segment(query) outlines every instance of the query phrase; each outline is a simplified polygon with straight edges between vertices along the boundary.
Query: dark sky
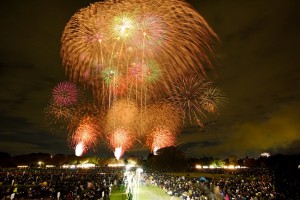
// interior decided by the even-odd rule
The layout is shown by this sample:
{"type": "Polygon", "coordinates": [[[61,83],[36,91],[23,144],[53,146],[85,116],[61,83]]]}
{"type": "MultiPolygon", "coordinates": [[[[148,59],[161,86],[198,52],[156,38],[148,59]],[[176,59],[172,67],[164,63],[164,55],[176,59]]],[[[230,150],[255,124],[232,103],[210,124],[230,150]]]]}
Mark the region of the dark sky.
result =
{"type": "MultiPolygon", "coordinates": [[[[217,157],[225,157],[230,155],[245,156],[258,156],[263,152],[291,154],[300,153],[300,49],[300,14],[299,10],[300,4],[299,0],[279,1],[255,0],[251,1],[219,0],[213,1],[203,0],[188,1],[197,9],[219,36],[221,44],[217,51],[217,56],[220,66],[216,68],[218,78],[215,83],[226,95],[229,99],[219,115],[208,121],[204,130],[188,128],[178,138],[178,146],[189,156],[200,157],[204,155],[211,155],[217,157]]],[[[67,80],[61,63],[60,52],[60,40],[64,27],[72,15],[81,8],[87,6],[94,1],[82,0],[36,0],[26,1],[16,0],[1,2],[0,11],[0,22],[1,26],[0,37],[0,82],[1,86],[0,99],[0,152],[7,152],[12,155],[39,152],[55,154],[60,153],[72,154],[64,135],[56,135],[49,132],[44,123],[44,110],[51,95],[52,88],[59,82],[67,80]]],[[[104,145],[100,145],[93,153],[100,156],[114,156],[104,145]]],[[[147,155],[150,151],[138,147],[127,154],[140,154],[147,155]]]]}

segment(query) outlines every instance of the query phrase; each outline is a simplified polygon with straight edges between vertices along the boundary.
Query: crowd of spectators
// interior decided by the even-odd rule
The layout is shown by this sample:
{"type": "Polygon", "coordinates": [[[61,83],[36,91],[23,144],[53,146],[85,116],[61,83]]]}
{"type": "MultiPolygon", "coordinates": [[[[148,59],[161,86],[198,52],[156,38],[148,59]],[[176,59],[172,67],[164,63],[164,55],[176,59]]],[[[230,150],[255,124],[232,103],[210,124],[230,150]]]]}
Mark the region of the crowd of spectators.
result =
{"type": "MultiPolygon", "coordinates": [[[[279,177],[267,168],[246,168],[248,169],[228,170],[217,169],[215,170],[210,169],[201,172],[213,174],[209,177],[193,177],[187,173],[183,176],[178,176],[163,172],[143,172],[141,180],[143,185],[155,185],[169,194],[171,199],[194,200],[246,200],[299,199],[299,195],[294,191],[300,190],[298,176],[294,176],[294,181],[291,182],[288,176],[279,177]],[[212,175],[217,174],[221,176],[212,175]]],[[[124,169],[108,168],[96,168],[91,170],[77,169],[28,169],[24,170],[16,169],[0,169],[0,200],[13,199],[45,199],[87,200],[91,199],[100,200],[108,200],[111,192],[112,186],[121,187],[126,185],[126,177],[124,177],[124,169]]]]}
{"type": "Polygon", "coordinates": [[[112,185],[122,182],[123,177],[121,171],[101,168],[87,171],[82,169],[78,170],[79,169],[49,169],[51,170],[43,169],[21,170],[13,169],[2,169],[0,172],[0,200],[11,199],[62,199],[73,200],[78,199],[82,200],[95,199],[108,200],[111,190],[112,185]]]}
{"type": "MultiPolygon", "coordinates": [[[[274,174],[268,169],[264,168],[254,169],[249,168],[247,169],[241,169],[233,171],[223,170],[218,169],[218,173],[224,174],[219,178],[197,177],[191,177],[187,174],[184,176],[177,176],[166,173],[157,173],[153,172],[144,174],[144,181],[146,185],[153,184],[159,187],[171,196],[174,196],[184,200],[220,199],[230,200],[228,199],[241,200],[262,200],[281,199],[279,200],[288,199],[296,199],[300,196],[295,195],[297,187],[290,190],[295,192],[293,198],[289,197],[280,191],[274,183],[274,174]]],[[[210,170],[205,172],[213,173],[214,170],[210,170]]]]}

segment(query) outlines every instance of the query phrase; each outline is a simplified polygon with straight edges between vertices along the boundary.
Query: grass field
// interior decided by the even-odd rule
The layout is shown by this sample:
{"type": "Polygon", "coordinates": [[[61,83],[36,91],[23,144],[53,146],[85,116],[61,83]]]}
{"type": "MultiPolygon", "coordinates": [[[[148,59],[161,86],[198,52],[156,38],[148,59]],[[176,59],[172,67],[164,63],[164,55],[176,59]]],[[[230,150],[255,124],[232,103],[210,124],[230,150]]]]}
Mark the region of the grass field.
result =
{"type": "MultiPolygon", "coordinates": [[[[167,194],[161,189],[155,186],[140,186],[139,190],[138,190],[134,199],[135,200],[170,200],[170,196],[167,194]]],[[[124,193],[123,193],[116,188],[113,188],[110,196],[110,200],[127,200],[127,195],[124,193]]],[[[181,199],[177,197],[176,200],[177,200],[181,199]]]]}
{"type": "MultiPolygon", "coordinates": [[[[143,186],[141,185],[139,189],[136,193],[133,200],[170,200],[171,197],[162,190],[155,186],[143,186]]],[[[189,173],[185,173],[181,172],[183,173],[166,173],[164,174],[169,174],[175,176],[196,177],[196,178],[200,177],[213,178],[229,177],[234,175],[224,174],[214,174],[197,172],[189,173]]],[[[112,192],[110,198],[112,200],[127,200],[127,194],[122,192],[116,188],[112,188],[112,192]]],[[[175,200],[180,200],[181,198],[176,197],[175,200]]]]}
{"type": "Polygon", "coordinates": [[[116,187],[112,187],[111,195],[110,196],[110,200],[126,200],[127,198],[126,193],[125,193],[121,191],[117,188],[116,187]]]}

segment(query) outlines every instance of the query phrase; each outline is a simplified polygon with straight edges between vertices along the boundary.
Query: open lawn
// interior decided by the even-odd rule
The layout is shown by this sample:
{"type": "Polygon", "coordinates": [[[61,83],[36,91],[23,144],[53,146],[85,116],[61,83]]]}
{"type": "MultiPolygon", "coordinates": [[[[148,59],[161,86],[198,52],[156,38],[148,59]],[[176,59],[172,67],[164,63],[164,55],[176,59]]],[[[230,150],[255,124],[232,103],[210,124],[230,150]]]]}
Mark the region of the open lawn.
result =
{"type": "MultiPolygon", "coordinates": [[[[161,189],[153,185],[151,186],[146,186],[140,185],[139,189],[136,189],[136,194],[133,194],[133,200],[170,200],[171,196],[167,194],[161,189]]],[[[166,173],[164,174],[169,174],[175,176],[196,177],[216,178],[218,179],[222,177],[225,178],[233,176],[234,175],[224,174],[213,174],[209,173],[193,172],[183,173],[185,172],[182,172],[178,173],[166,173]]],[[[117,188],[112,188],[112,192],[110,198],[112,200],[127,200],[127,194],[121,191],[117,188]]],[[[176,200],[180,200],[182,198],[176,197],[172,197],[176,200]]]]}
{"type": "Polygon", "coordinates": [[[127,198],[127,197],[126,193],[121,191],[117,188],[116,187],[112,187],[111,195],[110,196],[110,200],[126,200],[127,198]]]}
{"type": "MultiPolygon", "coordinates": [[[[139,190],[137,191],[136,196],[132,195],[134,196],[134,200],[170,200],[171,197],[162,190],[155,186],[140,186],[139,190]]],[[[113,188],[112,191],[110,198],[110,200],[126,200],[128,199],[126,194],[121,192],[117,188],[113,188]]],[[[180,198],[176,197],[175,200],[180,200],[180,198]]]]}

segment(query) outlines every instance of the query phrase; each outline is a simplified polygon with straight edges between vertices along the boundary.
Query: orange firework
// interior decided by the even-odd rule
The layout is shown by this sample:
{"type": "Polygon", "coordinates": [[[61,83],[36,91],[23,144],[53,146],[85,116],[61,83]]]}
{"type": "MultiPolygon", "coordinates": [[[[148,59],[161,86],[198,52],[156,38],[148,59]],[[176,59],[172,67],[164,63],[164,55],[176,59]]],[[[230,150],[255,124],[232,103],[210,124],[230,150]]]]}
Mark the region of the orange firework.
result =
{"type": "Polygon", "coordinates": [[[71,119],[75,111],[75,107],[71,106],[62,106],[50,101],[50,102],[46,108],[45,109],[45,123],[50,130],[55,133],[64,132],[66,132],[64,130],[67,126],[71,119]]]}
{"type": "Polygon", "coordinates": [[[133,102],[125,99],[121,99],[114,102],[111,107],[108,111],[105,119],[106,125],[106,132],[109,132],[119,127],[123,127],[130,131],[130,132],[135,133],[136,131],[136,126],[135,124],[139,115],[139,111],[137,105],[133,102]]]}
{"type": "Polygon", "coordinates": [[[154,154],[159,149],[166,147],[175,145],[176,135],[169,130],[168,127],[164,126],[157,126],[152,130],[151,134],[147,137],[146,144],[154,154]]]}
{"type": "Polygon", "coordinates": [[[57,121],[62,120],[66,120],[68,121],[72,116],[74,112],[75,108],[76,107],[66,106],[61,106],[55,103],[51,102],[50,102],[45,110],[46,114],[49,118],[51,116],[53,118],[57,121]]]}
{"type": "Polygon", "coordinates": [[[123,128],[118,128],[110,132],[108,139],[110,147],[114,150],[114,154],[117,159],[118,159],[123,156],[123,155],[125,152],[126,151],[132,147],[134,141],[133,139],[133,135],[127,130],[123,128]]]}
{"type": "Polygon", "coordinates": [[[79,156],[86,151],[91,148],[94,147],[97,142],[99,136],[98,132],[99,128],[97,123],[97,119],[88,116],[81,119],[81,120],[74,133],[72,136],[72,140],[71,142],[73,147],[76,151],[76,155],[79,156]]]}
{"type": "Polygon", "coordinates": [[[98,126],[101,126],[102,122],[101,124],[102,117],[100,116],[103,115],[99,110],[94,104],[87,103],[85,104],[81,104],[80,106],[76,107],[75,111],[72,116],[72,118],[68,126],[69,131],[72,133],[77,129],[78,125],[83,121],[81,120],[86,118],[84,117],[90,117],[95,124],[98,124],[98,126]]]}
{"type": "Polygon", "coordinates": [[[171,104],[167,103],[156,103],[142,109],[141,113],[142,113],[139,124],[140,125],[140,129],[143,135],[147,135],[151,133],[154,128],[158,126],[166,126],[173,133],[178,134],[182,126],[182,121],[180,110],[175,107],[171,104]]]}
{"type": "Polygon", "coordinates": [[[131,101],[125,99],[121,99],[113,103],[111,107],[108,111],[105,120],[105,132],[108,133],[107,137],[109,142],[108,142],[110,146],[114,151],[115,156],[118,160],[129,148],[131,148],[133,144],[133,138],[136,133],[136,128],[135,124],[139,114],[139,111],[135,103],[131,101]]]}

